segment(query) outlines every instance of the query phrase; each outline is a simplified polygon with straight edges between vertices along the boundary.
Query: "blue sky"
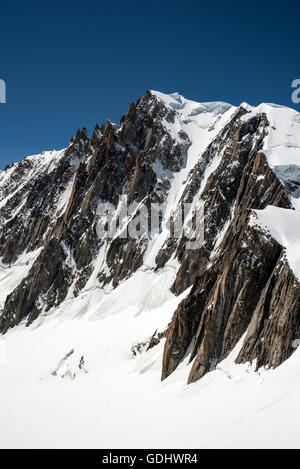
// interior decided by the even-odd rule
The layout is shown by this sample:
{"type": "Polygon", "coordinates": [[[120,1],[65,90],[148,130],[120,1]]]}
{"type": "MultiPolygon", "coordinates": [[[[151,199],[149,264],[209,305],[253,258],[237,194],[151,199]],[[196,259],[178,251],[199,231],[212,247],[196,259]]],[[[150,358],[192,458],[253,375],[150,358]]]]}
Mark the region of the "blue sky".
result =
{"type": "Polygon", "coordinates": [[[0,33],[0,78],[5,80],[7,87],[7,104],[0,104],[0,169],[6,164],[46,149],[65,147],[78,127],[86,126],[90,132],[95,124],[105,122],[108,118],[117,123],[130,104],[150,88],[169,93],[177,91],[188,98],[200,101],[223,100],[237,105],[244,101],[254,104],[264,101],[300,108],[291,102],[291,81],[300,77],[300,43],[299,38],[300,4],[298,0],[281,2],[267,1],[216,1],[204,2],[191,0],[113,1],[84,1],[16,2],[1,2],[0,33]]]}

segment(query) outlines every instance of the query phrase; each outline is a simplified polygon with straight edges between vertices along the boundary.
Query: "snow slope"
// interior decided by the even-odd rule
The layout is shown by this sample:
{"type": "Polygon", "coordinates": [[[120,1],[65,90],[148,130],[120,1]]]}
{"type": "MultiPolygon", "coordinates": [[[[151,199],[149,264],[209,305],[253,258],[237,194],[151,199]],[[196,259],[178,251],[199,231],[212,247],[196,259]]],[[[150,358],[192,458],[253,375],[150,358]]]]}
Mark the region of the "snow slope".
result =
{"type": "Polygon", "coordinates": [[[268,206],[265,210],[256,210],[251,222],[260,226],[268,231],[277,242],[286,248],[286,254],[289,264],[297,277],[300,281],[300,213],[297,211],[284,209],[272,206],[268,206]]]}
{"type": "MultiPolygon", "coordinates": [[[[179,299],[171,298],[159,307],[151,307],[151,300],[143,310],[130,304],[121,308],[115,304],[110,314],[101,314],[102,305],[97,306],[97,297],[92,300],[84,299],[98,315],[96,320],[86,316],[80,319],[45,320],[43,326],[21,327],[4,335],[6,363],[0,364],[1,382],[1,401],[6,403],[0,407],[0,447],[40,448],[51,447],[61,448],[66,447],[126,448],[131,447],[164,448],[299,447],[300,415],[299,393],[300,389],[299,367],[300,363],[299,350],[277,370],[256,372],[248,365],[235,365],[233,361],[239,347],[212,372],[195,384],[185,385],[189,369],[186,365],[187,358],[163,384],[160,380],[163,343],[137,358],[131,356],[130,347],[141,334],[149,335],[157,325],[166,325],[179,299]],[[81,356],[85,362],[80,369],[81,356]]],[[[82,311],[83,298],[73,301],[72,310],[82,311]]],[[[128,297],[137,293],[132,281],[127,287],[128,297]]]]}
{"type": "MultiPolygon", "coordinates": [[[[77,298],[64,301],[51,316],[44,315],[28,328],[20,326],[8,332],[0,341],[1,401],[6,403],[0,407],[0,447],[62,448],[66,447],[103,448],[153,447],[158,448],[218,448],[299,447],[300,417],[299,393],[300,389],[300,350],[276,370],[254,372],[254,366],[233,364],[241,342],[226,360],[195,384],[186,385],[189,370],[188,355],[175,372],[163,382],[160,381],[163,343],[138,357],[132,356],[131,346],[139,340],[147,339],[155,329],[164,330],[179,302],[187,292],[176,299],[168,290],[173,280],[174,270],[167,268],[158,275],[151,271],[139,272],[111,292],[94,287],[81,293],[77,298]]],[[[28,265],[19,266],[25,276],[28,265]]],[[[12,265],[11,274],[18,267],[12,265]]]]}

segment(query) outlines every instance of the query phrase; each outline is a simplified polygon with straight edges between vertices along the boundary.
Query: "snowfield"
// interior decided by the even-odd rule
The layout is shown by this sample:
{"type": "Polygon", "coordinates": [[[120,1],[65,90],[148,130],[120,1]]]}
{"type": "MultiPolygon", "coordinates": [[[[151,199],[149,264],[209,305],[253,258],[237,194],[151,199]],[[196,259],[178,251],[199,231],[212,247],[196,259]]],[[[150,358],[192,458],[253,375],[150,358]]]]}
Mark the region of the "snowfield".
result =
{"type": "Polygon", "coordinates": [[[300,417],[300,374],[300,349],[278,369],[254,371],[254,366],[233,364],[241,343],[236,348],[229,357],[195,384],[185,385],[189,370],[188,355],[175,372],[163,382],[160,381],[163,343],[136,357],[131,352],[131,346],[138,340],[149,337],[157,327],[163,331],[182,297],[177,298],[165,290],[173,278],[170,268],[159,276],[141,271],[110,293],[95,289],[63,304],[53,317],[44,316],[30,327],[20,326],[8,332],[1,340],[2,361],[0,365],[1,389],[0,428],[0,447],[5,448],[127,448],[131,447],[152,448],[251,448],[279,447],[286,448],[299,447],[300,417]]]}

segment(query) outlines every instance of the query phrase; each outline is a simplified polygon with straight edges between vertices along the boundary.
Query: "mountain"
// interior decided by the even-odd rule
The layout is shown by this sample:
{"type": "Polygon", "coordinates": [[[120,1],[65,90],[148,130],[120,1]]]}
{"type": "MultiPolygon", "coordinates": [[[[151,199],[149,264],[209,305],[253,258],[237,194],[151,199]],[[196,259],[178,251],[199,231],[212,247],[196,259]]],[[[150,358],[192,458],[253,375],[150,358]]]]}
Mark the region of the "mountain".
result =
{"type": "Polygon", "coordinates": [[[6,445],[15,445],[148,446],[147,434],[153,446],[185,447],[257,445],[293,445],[299,425],[284,411],[289,404],[295,416],[300,410],[296,394],[300,381],[295,375],[300,357],[300,259],[299,255],[300,199],[300,114],[295,110],[272,104],[232,106],[223,102],[196,103],[176,93],[168,95],[155,91],[149,91],[132,105],[117,125],[110,122],[96,127],[90,137],[85,129],[79,130],[66,149],[27,157],[0,172],[0,326],[2,347],[7,357],[0,366],[2,402],[8,403],[0,412],[6,445]],[[195,212],[201,213],[202,242],[191,247],[189,233],[196,237],[195,212]],[[143,210],[152,208],[157,222],[153,230],[143,210]],[[99,236],[99,228],[115,224],[111,236],[99,236]],[[14,426],[18,418],[27,432],[14,426]],[[73,427],[79,423],[82,430],[76,435],[73,427]],[[164,424],[157,430],[158,420],[164,424]]]}

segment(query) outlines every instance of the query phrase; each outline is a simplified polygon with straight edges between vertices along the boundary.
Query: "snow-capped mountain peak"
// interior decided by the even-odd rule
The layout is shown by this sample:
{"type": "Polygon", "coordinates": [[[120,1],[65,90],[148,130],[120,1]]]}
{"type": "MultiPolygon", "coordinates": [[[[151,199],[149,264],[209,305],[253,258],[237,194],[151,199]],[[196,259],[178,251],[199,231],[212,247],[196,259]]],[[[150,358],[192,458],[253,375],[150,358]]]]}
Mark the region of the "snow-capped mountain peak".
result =
{"type": "MultiPolygon", "coordinates": [[[[227,426],[229,412],[224,403],[224,395],[234,409],[229,425],[237,418],[242,427],[247,419],[256,423],[246,427],[251,439],[259,427],[263,433],[268,418],[275,421],[274,408],[286,415],[287,398],[298,408],[298,382],[294,377],[299,363],[300,316],[299,247],[298,241],[300,180],[300,115],[295,110],[265,103],[255,107],[243,103],[238,107],[222,102],[193,102],[176,93],[168,95],[155,91],[149,91],[130,106],[118,125],[109,122],[96,128],[90,137],[85,129],[79,130],[66,149],[29,157],[0,172],[0,330],[9,358],[0,367],[2,401],[6,403],[0,421],[5,439],[11,415],[16,411],[32,443],[43,446],[45,433],[49,432],[59,445],[66,446],[72,433],[72,444],[93,444],[101,421],[103,443],[115,441],[129,442],[132,435],[145,447],[145,433],[148,445],[166,444],[200,446],[213,439],[221,443],[232,436],[227,426]],[[187,235],[193,215],[201,206],[204,241],[194,249],[188,248],[187,235]],[[141,223],[141,209],[156,206],[159,222],[158,229],[152,231],[148,225],[144,236],[130,236],[141,223]],[[110,221],[108,210],[117,227],[111,237],[99,236],[98,223],[110,221]],[[72,421],[76,412],[82,413],[83,428],[88,440],[74,436],[72,421]],[[221,426],[206,426],[206,419],[216,407],[221,416],[221,426]],[[120,413],[126,419],[135,418],[126,436],[117,424],[120,413]],[[166,433],[164,425],[156,426],[157,414],[171,422],[166,433]],[[84,406],[77,409],[78,395],[88,396],[84,406]],[[62,426],[53,425],[58,413],[64,416],[62,426]],[[187,219],[182,220],[183,207],[189,206],[187,219]],[[198,436],[205,427],[207,435],[199,443],[198,436]],[[202,418],[195,419],[195,410],[201,409],[202,418]],[[267,408],[267,418],[258,411],[267,408]],[[178,429],[177,416],[184,423],[178,429]],[[175,231],[179,219],[183,224],[175,231]]],[[[280,423],[288,428],[289,419],[283,417],[280,423]]]]}

